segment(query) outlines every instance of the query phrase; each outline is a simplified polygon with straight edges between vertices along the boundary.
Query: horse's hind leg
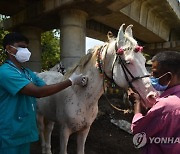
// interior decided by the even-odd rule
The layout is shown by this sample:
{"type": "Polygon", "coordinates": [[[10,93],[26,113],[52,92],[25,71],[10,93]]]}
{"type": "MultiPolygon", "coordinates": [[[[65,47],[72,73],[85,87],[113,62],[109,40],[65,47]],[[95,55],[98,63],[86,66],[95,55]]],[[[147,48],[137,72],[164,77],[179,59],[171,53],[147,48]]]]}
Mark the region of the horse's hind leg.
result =
{"type": "Polygon", "coordinates": [[[77,154],[84,154],[84,150],[86,139],[90,129],[90,127],[85,128],[87,129],[82,130],[77,133],[77,154]]]}
{"type": "Polygon", "coordinates": [[[42,150],[42,154],[52,154],[51,149],[51,136],[54,125],[54,122],[48,121],[45,120],[44,116],[43,116],[40,114],[38,114],[37,117],[38,126],[40,135],[41,143],[42,150]]]}

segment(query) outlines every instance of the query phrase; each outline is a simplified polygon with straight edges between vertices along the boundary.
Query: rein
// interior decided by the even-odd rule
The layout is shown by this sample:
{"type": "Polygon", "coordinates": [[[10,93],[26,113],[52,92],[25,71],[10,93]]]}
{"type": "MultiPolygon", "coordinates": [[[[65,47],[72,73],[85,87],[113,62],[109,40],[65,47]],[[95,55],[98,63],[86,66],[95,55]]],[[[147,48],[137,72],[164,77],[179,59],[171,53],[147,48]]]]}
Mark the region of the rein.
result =
{"type": "MultiPolygon", "coordinates": [[[[104,70],[103,63],[101,55],[103,50],[106,46],[105,44],[105,46],[101,46],[98,50],[96,62],[97,62],[97,67],[99,71],[100,75],[101,74],[103,78],[103,86],[104,96],[111,107],[112,107],[118,111],[126,113],[128,113],[128,110],[124,110],[117,107],[112,104],[109,99],[105,93],[106,93],[105,86],[105,81],[106,79],[110,80],[111,83],[113,83],[119,87],[115,82],[113,79],[112,77],[112,79],[107,76],[104,70]]],[[[108,48],[108,45],[105,53],[105,59],[106,57],[107,52],[108,48]]],[[[113,69],[112,71],[112,76],[113,74],[113,69]]]]}

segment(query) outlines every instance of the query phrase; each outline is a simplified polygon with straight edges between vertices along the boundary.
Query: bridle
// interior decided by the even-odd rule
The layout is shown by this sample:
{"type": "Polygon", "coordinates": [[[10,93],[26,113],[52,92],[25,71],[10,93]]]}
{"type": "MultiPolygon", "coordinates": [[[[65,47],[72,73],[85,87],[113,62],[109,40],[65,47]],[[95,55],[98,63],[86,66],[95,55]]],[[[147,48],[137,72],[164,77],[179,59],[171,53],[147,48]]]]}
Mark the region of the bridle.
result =
{"type": "Polygon", "coordinates": [[[103,46],[101,46],[98,50],[97,58],[97,62],[99,67],[98,67],[101,74],[103,74],[103,76],[119,87],[116,83],[114,79],[113,71],[114,69],[115,64],[118,60],[118,62],[121,66],[124,74],[125,76],[125,78],[130,88],[131,88],[136,91],[135,88],[134,88],[132,83],[137,80],[145,78],[150,76],[151,75],[146,75],[134,77],[134,76],[130,71],[126,65],[127,64],[125,60],[124,59],[123,60],[121,55],[117,53],[118,49],[117,43],[115,44],[116,56],[116,57],[113,63],[111,71],[112,75],[112,78],[109,78],[107,74],[105,72],[105,67],[104,69],[105,63],[106,62],[104,62],[100,59],[103,51],[104,51],[105,46],[106,47],[104,59],[106,59],[107,52],[109,44],[107,46],[107,44],[103,46]],[[128,76],[128,74],[131,78],[130,80],[128,76]]]}
{"type": "MultiPolygon", "coordinates": [[[[116,57],[114,61],[113,62],[112,68],[111,70],[112,78],[108,77],[108,76],[105,71],[105,61],[109,44],[107,44],[103,46],[100,47],[97,52],[97,58],[96,60],[98,69],[99,69],[100,74],[102,74],[103,78],[103,85],[104,93],[106,92],[105,87],[105,81],[106,79],[110,81],[110,82],[114,84],[118,87],[119,87],[116,83],[114,79],[113,71],[114,69],[115,64],[118,60],[118,62],[121,66],[126,80],[128,84],[128,85],[132,90],[140,95],[139,93],[134,87],[132,83],[137,80],[142,79],[146,77],[148,77],[151,75],[138,76],[134,77],[134,76],[130,71],[126,65],[128,63],[122,58],[121,54],[118,54],[118,49],[117,42],[115,45],[116,57]],[[102,52],[103,52],[105,47],[106,47],[104,59],[104,61],[103,62],[101,55],[102,57],[102,52]],[[130,80],[128,76],[128,74],[131,78],[130,80]]],[[[127,113],[127,110],[124,110],[112,104],[106,95],[104,95],[107,101],[110,105],[112,107],[117,110],[121,112],[127,113]]]]}
{"type": "MultiPolygon", "coordinates": [[[[112,73],[113,73],[114,65],[117,60],[118,60],[118,62],[121,66],[125,76],[126,81],[127,81],[130,88],[135,89],[132,84],[134,81],[145,78],[151,76],[149,75],[138,76],[134,77],[134,76],[129,70],[126,65],[126,61],[122,59],[121,55],[117,54],[117,50],[118,50],[117,43],[116,43],[115,47],[116,51],[116,55],[117,55],[116,58],[116,59],[113,64],[113,66],[112,73]],[[128,73],[131,78],[131,81],[128,77],[128,73]]],[[[113,74],[112,76],[113,79],[113,74]]],[[[114,79],[113,80],[114,82],[114,79]]]]}

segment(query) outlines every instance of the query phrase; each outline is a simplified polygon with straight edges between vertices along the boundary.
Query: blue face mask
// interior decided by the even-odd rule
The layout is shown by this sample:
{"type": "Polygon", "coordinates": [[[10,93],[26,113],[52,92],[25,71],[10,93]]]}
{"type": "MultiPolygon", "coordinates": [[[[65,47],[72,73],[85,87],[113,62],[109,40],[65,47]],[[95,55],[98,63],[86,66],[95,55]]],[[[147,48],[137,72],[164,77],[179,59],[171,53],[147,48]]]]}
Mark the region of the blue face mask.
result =
{"type": "Polygon", "coordinates": [[[160,77],[159,78],[151,77],[150,80],[153,87],[158,91],[165,91],[167,88],[170,82],[170,80],[168,84],[163,86],[164,85],[159,84],[159,79],[163,77],[168,73],[172,73],[170,72],[168,72],[166,73],[160,77]]]}

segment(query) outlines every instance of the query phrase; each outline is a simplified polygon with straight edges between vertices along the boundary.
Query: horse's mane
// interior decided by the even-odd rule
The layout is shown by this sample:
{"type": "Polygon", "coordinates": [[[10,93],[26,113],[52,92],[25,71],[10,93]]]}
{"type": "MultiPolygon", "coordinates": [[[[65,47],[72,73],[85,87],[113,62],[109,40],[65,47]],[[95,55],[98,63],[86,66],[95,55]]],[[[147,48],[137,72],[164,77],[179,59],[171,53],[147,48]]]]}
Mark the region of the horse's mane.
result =
{"type": "MultiPolygon", "coordinates": [[[[87,54],[80,59],[79,62],[72,67],[65,73],[64,78],[65,79],[69,78],[72,73],[78,68],[79,68],[80,72],[83,70],[86,65],[90,60],[92,57],[97,58],[93,56],[100,47],[103,46],[103,45],[100,46],[96,46],[93,48],[88,50],[88,54],[87,54]]],[[[113,40],[115,40],[114,35],[113,36],[112,32],[108,32],[107,37],[108,39],[106,43],[109,43],[113,40]]]]}
{"type": "Polygon", "coordinates": [[[96,52],[99,47],[94,47],[96,48],[90,49],[88,51],[89,53],[82,57],[77,64],[76,64],[69,69],[64,76],[65,79],[69,78],[72,73],[75,72],[76,69],[79,68],[80,72],[84,69],[87,64],[91,59],[92,58],[94,53],[96,52]]]}

